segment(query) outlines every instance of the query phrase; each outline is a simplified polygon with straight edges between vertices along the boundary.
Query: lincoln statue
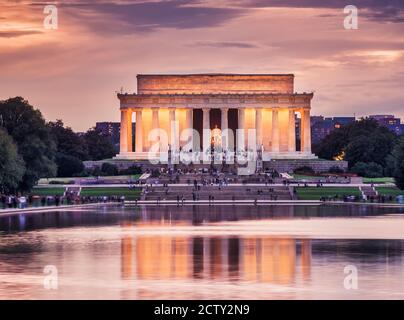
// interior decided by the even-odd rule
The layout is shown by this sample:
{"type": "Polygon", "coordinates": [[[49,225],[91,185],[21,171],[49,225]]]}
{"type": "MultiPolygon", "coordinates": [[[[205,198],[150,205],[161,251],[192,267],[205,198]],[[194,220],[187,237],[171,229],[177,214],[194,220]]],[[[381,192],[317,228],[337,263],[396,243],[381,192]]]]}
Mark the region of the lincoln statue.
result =
{"type": "Polygon", "coordinates": [[[220,150],[221,154],[252,152],[260,151],[262,160],[267,161],[274,159],[315,159],[311,151],[310,112],[313,93],[294,93],[294,74],[190,74],[188,75],[137,75],[137,93],[129,94],[119,94],[121,117],[120,152],[115,159],[146,160],[152,158],[163,158],[163,154],[184,152],[203,153],[209,150],[220,150]],[[296,136],[296,118],[301,118],[300,135],[300,145],[297,149],[296,136]],[[132,125],[135,119],[135,134],[132,138],[132,125]]]}

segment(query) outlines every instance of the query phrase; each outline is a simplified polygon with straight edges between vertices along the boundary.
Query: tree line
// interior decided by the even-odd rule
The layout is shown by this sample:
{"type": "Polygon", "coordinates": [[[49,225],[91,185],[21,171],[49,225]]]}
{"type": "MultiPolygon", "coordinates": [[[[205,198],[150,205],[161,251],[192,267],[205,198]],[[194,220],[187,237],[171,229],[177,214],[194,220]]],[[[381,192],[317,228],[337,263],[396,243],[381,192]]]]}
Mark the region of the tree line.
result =
{"type": "Polygon", "coordinates": [[[46,122],[40,111],[36,109],[20,96],[0,101],[0,193],[14,193],[20,191],[30,191],[40,178],[57,176],[62,177],[80,175],[85,173],[83,161],[88,160],[100,160],[113,157],[115,153],[114,147],[108,136],[93,128],[82,134],[75,133],[71,128],[65,126],[61,120],[53,122],[46,122]]]}
{"type": "Polygon", "coordinates": [[[349,170],[361,176],[373,178],[382,177],[394,177],[398,187],[404,190],[404,136],[398,136],[387,128],[378,124],[375,120],[366,118],[354,122],[337,129],[335,129],[318,144],[313,146],[313,150],[315,154],[324,159],[335,160],[344,160],[348,161],[349,170]]]}
{"type": "MultiPolygon", "coordinates": [[[[65,126],[61,120],[53,122],[46,122],[41,113],[21,97],[14,97],[0,102],[0,193],[11,193],[19,191],[29,191],[42,177],[66,177],[87,175],[82,162],[86,160],[99,160],[111,158],[115,155],[116,151],[108,136],[93,128],[82,134],[75,133],[71,128],[65,126]]],[[[366,177],[374,177],[393,176],[399,188],[404,189],[404,136],[400,137],[371,119],[362,119],[353,123],[334,130],[322,141],[318,144],[313,146],[313,150],[320,158],[332,160],[344,160],[348,161],[350,171],[366,177]]]]}

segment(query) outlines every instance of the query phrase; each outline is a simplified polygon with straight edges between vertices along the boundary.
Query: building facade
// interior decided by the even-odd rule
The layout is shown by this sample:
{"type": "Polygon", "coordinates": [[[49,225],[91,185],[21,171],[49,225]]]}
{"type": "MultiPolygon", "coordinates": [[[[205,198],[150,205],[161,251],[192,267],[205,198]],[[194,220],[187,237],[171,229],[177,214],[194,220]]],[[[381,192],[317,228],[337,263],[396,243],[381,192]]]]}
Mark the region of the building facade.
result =
{"type": "MultiPolygon", "coordinates": [[[[97,122],[95,126],[96,130],[98,130],[104,135],[109,137],[110,141],[114,146],[117,150],[120,150],[120,129],[121,123],[119,122],[97,122]]],[[[135,132],[135,123],[132,123],[132,136],[134,136],[135,132]]]]}
{"type": "Polygon", "coordinates": [[[400,135],[404,134],[404,124],[401,123],[401,119],[397,118],[393,115],[370,115],[369,118],[374,120],[381,126],[387,127],[388,129],[398,135],[400,135]]]}
{"type": "Polygon", "coordinates": [[[354,117],[330,117],[316,116],[311,116],[311,120],[312,144],[318,144],[328,135],[335,129],[338,129],[342,127],[349,124],[355,122],[356,118],[354,117]]]}
{"type": "Polygon", "coordinates": [[[312,159],[316,158],[311,151],[311,139],[310,112],[313,93],[294,93],[294,74],[254,74],[250,75],[228,74],[193,74],[189,75],[137,75],[137,94],[118,94],[121,113],[120,152],[116,158],[144,160],[158,158],[163,154],[180,152],[205,153],[213,149],[222,154],[250,152],[255,153],[259,150],[263,160],[282,159],[312,159]],[[301,147],[296,148],[296,132],[295,120],[297,114],[302,124],[300,129],[301,147]],[[132,148],[132,124],[133,114],[136,122],[135,149],[132,148]]]}

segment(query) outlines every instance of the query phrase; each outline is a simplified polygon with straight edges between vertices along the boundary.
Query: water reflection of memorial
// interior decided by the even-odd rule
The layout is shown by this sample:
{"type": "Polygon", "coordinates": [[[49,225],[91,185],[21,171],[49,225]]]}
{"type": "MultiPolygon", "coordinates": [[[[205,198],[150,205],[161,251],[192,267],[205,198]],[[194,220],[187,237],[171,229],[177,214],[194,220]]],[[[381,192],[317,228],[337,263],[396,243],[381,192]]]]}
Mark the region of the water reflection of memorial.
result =
{"type": "Polygon", "coordinates": [[[297,240],[289,238],[263,237],[242,237],[198,236],[194,237],[182,236],[151,236],[143,235],[135,237],[126,236],[122,240],[122,277],[126,279],[135,278],[139,280],[180,280],[193,279],[225,281],[248,281],[278,284],[286,284],[293,283],[298,275],[303,280],[309,279],[311,264],[311,240],[297,240]]]}

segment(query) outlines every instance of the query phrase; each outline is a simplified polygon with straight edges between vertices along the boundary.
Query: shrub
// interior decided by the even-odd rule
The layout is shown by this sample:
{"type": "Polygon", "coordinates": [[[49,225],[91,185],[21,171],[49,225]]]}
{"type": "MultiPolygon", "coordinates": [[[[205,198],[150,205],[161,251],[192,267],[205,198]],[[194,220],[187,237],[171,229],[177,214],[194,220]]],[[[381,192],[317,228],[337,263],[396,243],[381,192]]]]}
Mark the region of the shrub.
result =
{"type": "Polygon", "coordinates": [[[302,166],[304,167],[300,167],[294,170],[294,173],[301,174],[314,174],[315,172],[312,167],[308,166],[302,166]]]}
{"type": "Polygon", "coordinates": [[[328,172],[331,173],[337,174],[342,173],[344,173],[344,170],[337,166],[334,166],[330,167],[330,168],[328,172]]]}
{"type": "Polygon", "coordinates": [[[357,162],[354,167],[352,167],[351,171],[359,175],[359,176],[371,178],[376,178],[383,177],[383,167],[380,165],[376,163],[372,162],[368,163],[362,162],[357,162]]]}
{"type": "Polygon", "coordinates": [[[52,185],[59,185],[74,184],[75,182],[74,180],[64,181],[54,180],[49,181],[49,184],[52,185]]]}
{"type": "Polygon", "coordinates": [[[152,169],[151,176],[151,177],[156,178],[158,178],[160,175],[160,171],[158,169],[154,169],[153,171],[152,169]]]}
{"type": "Polygon", "coordinates": [[[141,174],[142,172],[141,168],[139,166],[133,165],[129,167],[129,168],[121,170],[118,172],[122,175],[130,175],[141,174]]]}
{"type": "Polygon", "coordinates": [[[101,169],[101,175],[109,176],[113,176],[118,175],[118,170],[117,166],[114,165],[106,162],[102,164],[101,169]]]}

